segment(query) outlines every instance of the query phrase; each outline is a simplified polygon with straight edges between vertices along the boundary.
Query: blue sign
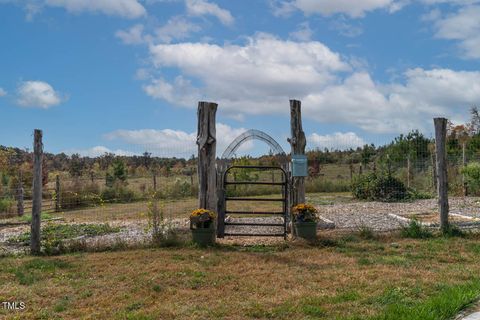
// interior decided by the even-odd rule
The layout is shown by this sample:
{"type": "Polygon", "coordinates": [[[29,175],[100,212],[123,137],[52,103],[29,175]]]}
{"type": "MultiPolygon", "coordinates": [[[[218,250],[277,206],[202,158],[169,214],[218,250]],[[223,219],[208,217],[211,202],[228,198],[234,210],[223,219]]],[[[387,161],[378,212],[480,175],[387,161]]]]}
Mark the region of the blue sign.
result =
{"type": "Polygon", "coordinates": [[[307,177],[308,175],[308,163],[307,156],[305,155],[292,155],[292,176],[295,177],[307,177]]]}

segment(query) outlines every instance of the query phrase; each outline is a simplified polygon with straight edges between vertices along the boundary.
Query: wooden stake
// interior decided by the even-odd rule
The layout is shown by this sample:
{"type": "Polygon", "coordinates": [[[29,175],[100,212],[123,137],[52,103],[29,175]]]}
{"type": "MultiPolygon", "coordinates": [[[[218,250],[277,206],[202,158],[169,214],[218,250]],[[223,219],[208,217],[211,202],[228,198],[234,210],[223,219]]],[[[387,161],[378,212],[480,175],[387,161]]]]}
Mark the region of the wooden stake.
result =
{"type": "Polygon", "coordinates": [[[216,113],[218,105],[216,103],[204,102],[199,102],[198,107],[198,127],[197,134],[198,156],[199,201],[198,202],[199,208],[202,208],[214,211],[217,211],[217,195],[216,186],[217,182],[216,165],[216,113]]]}
{"type": "Polygon", "coordinates": [[[34,143],[33,186],[33,197],[32,212],[31,233],[31,237],[30,244],[31,254],[36,255],[40,254],[41,246],[41,219],[42,197],[42,164],[43,154],[42,131],[37,129],[34,132],[34,143]]]}
{"type": "MultiPolygon", "coordinates": [[[[464,170],[466,166],[466,143],[467,142],[463,141],[462,146],[462,166],[464,170]]],[[[468,194],[468,189],[467,184],[464,173],[462,173],[462,179],[463,191],[463,195],[465,198],[468,194]]]]}
{"type": "Polygon", "coordinates": [[[440,223],[442,232],[448,232],[449,228],[449,222],[448,217],[449,213],[448,192],[448,179],[447,170],[446,147],[446,133],[447,119],[443,118],[434,118],[435,134],[435,139],[436,161],[438,201],[440,212],[440,223]]]}
{"type": "MultiPolygon", "coordinates": [[[[289,140],[291,147],[291,154],[300,155],[304,155],[306,146],[306,139],[305,134],[302,127],[301,108],[301,101],[295,100],[290,100],[291,124],[291,138],[289,140]]],[[[305,203],[305,177],[293,177],[292,185],[293,184],[291,207],[301,203],[305,203]]]]}
{"type": "Polygon", "coordinates": [[[18,216],[23,216],[24,214],[24,188],[23,188],[21,180],[20,179],[17,193],[17,212],[18,216]]]}
{"type": "Polygon", "coordinates": [[[55,192],[55,197],[56,195],[55,202],[55,211],[58,212],[61,210],[60,194],[61,192],[60,182],[60,178],[59,175],[56,175],[55,192]]]}
{"type": "Polygon", "coordinates": [[[410,188],[411,174],[411,166],[410,155],[407,155],[407,188],[410,188]]]}

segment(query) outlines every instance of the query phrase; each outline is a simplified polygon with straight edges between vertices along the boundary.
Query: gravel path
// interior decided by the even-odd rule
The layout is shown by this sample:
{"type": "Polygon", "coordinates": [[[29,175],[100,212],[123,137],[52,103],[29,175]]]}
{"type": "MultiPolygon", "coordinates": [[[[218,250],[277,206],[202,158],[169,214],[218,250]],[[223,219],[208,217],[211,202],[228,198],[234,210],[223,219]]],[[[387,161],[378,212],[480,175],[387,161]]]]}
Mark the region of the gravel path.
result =
{"type": "MultiPolygon", "coordinates": [[[[428,213],[438,213],[437,199],[430,199],[404,203],[356,202],[338,203],[318,206],[320,216],[334,222],[335,229],[346,230],[357,230],[363,227],[368,227],[375,231],[387,231],[399,229],[404,223],[390,216],[392,213],[398,215],[428,213]]],[[[100,243],[109,245],[119,241],[126,243],[140,243],[147,240],[150,236],[147,231],[146,221],[115,221],[109,224],[123,228],[119,233],[109,234],[92,238],[81,238],[88,244],[96,245],[100,243]]],[[[480,218],[480,198],[450,198],[450,212],[477,218],[480,218]]],[[[14,226],[0,228],[0,253],[5,252],[23,252],[25,248],[20,248],[7,244],[8,239],[28,231],[30,227],[26,225],[14,226]]],[[[254,235],[256,233],[268,233],[283,234],[283,227],[275,226],[226,226],[226,233],[245,233],[254,235]]],[[[229,218],[229,222],[268,223],[283,223],[283,217],[258,217],[254,218],[229,218]]],[[[239,242],[248,243],[258,241],[262,243],[283,241],[282,237],[271,238],[267,239],[258,237],[228,237],[221,242],[228,242],[234,239],[243,239],[239,242]]],[[[188,219],[173,219],[171,223],[173,228],[187,230],[189,226],[188,219]]]]}

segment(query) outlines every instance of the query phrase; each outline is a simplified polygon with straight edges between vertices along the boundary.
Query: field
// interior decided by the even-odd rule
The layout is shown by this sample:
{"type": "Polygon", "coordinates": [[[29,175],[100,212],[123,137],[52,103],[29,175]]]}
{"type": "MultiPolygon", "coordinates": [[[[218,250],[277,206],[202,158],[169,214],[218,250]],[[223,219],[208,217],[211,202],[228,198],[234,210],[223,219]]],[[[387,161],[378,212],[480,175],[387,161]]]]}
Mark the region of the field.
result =
{"type": "Polygon", "coordinates": [[[223,245],[209,250],[190,247],[140,249],[114,252],[72,254],[56,257],[40,257],[4,258],[0,260],[0,301],[25,301],[26,310],[13,312],[0,310],[3,319],[373,319],[449,319],[479,296],[480,288],[480,251],[479,236],[472,234],[463,239],[438,237],[426,240],[410,240],[391,235],[365,240],[358,234],[324,234],[315,245],[298,242],[268,246],[235,246],[223,245]]]}

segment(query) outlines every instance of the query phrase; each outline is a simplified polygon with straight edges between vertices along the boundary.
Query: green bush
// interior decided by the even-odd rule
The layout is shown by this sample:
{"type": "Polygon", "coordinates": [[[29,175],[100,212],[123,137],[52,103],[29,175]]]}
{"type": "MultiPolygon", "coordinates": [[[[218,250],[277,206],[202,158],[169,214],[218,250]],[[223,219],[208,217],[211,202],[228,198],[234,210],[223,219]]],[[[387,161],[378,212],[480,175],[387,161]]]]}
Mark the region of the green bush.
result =
{"type": "Polygon", "coordinates": [[[101,199],[106,202],[113,203],[124,203],[133,202],[139,199],[138,198],[134,191],[129,189],[122,183],[117,182],[111,187],[109,187],[102,191],[101,195],[101,199]]]}
{"type": "Polygon", "coordinates": [[[3,198],[1,199],[0,200],[0,213],[13,213],[15,208],[15,200],[10,198],[3,198]]]}
{"type": "Polygon", "coordinates": [[[461,170],[462,174],[464,174],[466,179],[467,184],[469,188],[469,191],[474,194],[478,194],[480,190],[480,163],[478,162],[474,162],[470,163],[461,170]]]}
{"type": "Polygon", "coordinates": [[[72,184],[63,186],[60,191],[60,205],[62,210],[74,209],[77,208],[82,207],[99,205],[102,202],[99,195],[100,193],[98,185],[94,183],[90,183],[84,184],[78,181],[77,181],[72,184]]]}
{"type": "Polygon", "coordinates": [[[352,193],[355,198],[365,200],[389,202],[399,201],[407,199],[408,193],[404,184],[398,179],[392,176],[374,173],[367,173],[356,177],[352,183],[352,193]]]}
{"type": "Polygon", "coordinates": [[[409,224],[409,225],[402,228],[401,233],[402,237],[407,238],[422,239],[429,238],[433,236],[432,232],[425,227],[419,222],[416,220],[412,220],[409,224]]]}

